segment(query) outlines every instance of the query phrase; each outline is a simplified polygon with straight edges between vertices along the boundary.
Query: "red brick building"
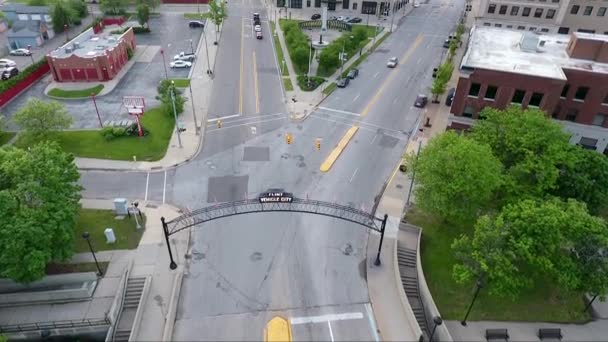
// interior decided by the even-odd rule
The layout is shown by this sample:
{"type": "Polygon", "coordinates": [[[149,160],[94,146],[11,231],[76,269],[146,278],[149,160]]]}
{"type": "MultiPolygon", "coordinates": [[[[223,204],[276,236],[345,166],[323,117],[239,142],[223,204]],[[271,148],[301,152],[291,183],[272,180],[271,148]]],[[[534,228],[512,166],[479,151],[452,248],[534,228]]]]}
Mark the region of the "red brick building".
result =
{"type": "Polygon", "coordinates": [[[130,27],[124,34],[116,35],[105,31],[97,34],[91,28],[64,45],[50,52],[46,57],[55,81],[60,82],[94,82],[107,81],[113,79],[128,61],[128,49],[135,50],[135,40],[133,31],[130,27]]]}
{"type": "Polygon", "coordinates": [[[557,35],[541,35],[531,32],[512,31],[477,27],[472,30],[467,50],[461,64],[461,73],[451,109],[449,127],[456,129],[464,129],[474,124],[474,120],[479,118],[479,112],[486,106],[503,109],[512,104],[520,105],[524,108],[538,107],[557,120],[563,123],[565,130],[572,134],[571,142],[608,154],[608,36],[574,32],[571,36],[557,35]]]}

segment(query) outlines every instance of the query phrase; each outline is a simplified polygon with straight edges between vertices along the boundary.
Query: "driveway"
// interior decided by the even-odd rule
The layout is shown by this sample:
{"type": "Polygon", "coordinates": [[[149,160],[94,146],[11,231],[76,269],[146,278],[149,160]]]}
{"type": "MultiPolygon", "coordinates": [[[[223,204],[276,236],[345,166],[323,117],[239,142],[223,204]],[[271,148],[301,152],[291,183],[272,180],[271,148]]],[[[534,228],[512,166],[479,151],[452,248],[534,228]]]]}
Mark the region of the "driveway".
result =
{"type": "MultiPolygon", "coordinates": [[[[165,69],[162,56],[158,51],[150,60],[143,59],[136,62],[121,80],[112,92],[102,97],[97,98],[97,104],[102,121],[131,119],[122,105],[122,96],[143,96],[147,108],[157,106],[159,102],[155,99],[156,93],[156,86],[165,76],[165,69]]],[[[190,39],[192,39],[192,46],[196,51],[198,42],[202,33],[202,29],[190,29],[182,14],[174,13],[170,13],[150,19],[150,26],[153,33],[135,36],[138,47],[148,46],[148,49],[160,46],[165,52],[165,60],[167,73],[169,78],[188,78],[189,69],[171,69],[168,65],[173,56],[181,51],[190,51],[190,39]]],[[[71,100],[61,101],[74,118],[73,129],[83,129],[98,128],[98,120],[92,101],[88,100],[71,100]]],[[[10,119],[25,103],[31,97],[46,98],[43,92],[46,86],[51,82],[52,78],[48,76],[20,95],[2,109],[3,113],[10,119]]],[[[9,124],[9,129],[16,129],[15,125],[9,124]]],[[[94,85],[85,83],[82,87],[88,87],[94,85]]]]}

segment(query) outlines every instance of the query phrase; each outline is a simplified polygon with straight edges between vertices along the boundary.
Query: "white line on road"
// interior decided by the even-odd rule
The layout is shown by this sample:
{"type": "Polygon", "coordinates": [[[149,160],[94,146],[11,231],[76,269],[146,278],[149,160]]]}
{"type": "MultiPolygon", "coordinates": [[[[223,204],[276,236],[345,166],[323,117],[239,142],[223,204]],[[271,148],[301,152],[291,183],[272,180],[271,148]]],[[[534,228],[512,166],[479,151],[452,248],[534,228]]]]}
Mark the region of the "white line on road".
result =
{"type": "Polygon", "coordinates": [[[349,181],[349,183],[351,183],[355,177],[358,171],[358,167],[354,172],[349,181]]]}
{"type": "Polygon", "coordinates": [[[376,78],[379,74],[381,72],[376,72],[373,77],[374,78],[376,78]]]}
{"type": "Polygon", "coordinates": [[[419,58],[416,63],[418,65],[421,63],[423,58],[419,58]]]}
{"type": "Polygon", "coordinates": [[[334,338],[332,329],[331,324],[331,322],[329,321],[327,321],[328,326],[329,330],[330,338],[332,342],[334,342],[334,338]]]}
{"type": "Polygon", "coordinates": [[[380,340],[379,335],[378,337],[378,332],[377,328],[373,314],[372,308],[370,303],[366,303],[365,306],[370,326],[370,330],[372,331],[372,335],[374,336],[374,341],[379,342],[380,340]]]}
{"type": "MultiPolygon", "coordinates": [[[[383,130],[383,134],[386,135],[391,136],[397,139],[402,140],[407,140],[407,138],[399,137],[403,132],[388,128],[383,127],[369,123],[364,122],[360,120],[354,120],[346,122],[344,121],[333,120],[328,118],[323,117],[318,113],[313,113],[309,116],[311,117],[323,120],[330,122],[351,126],[354,124],[358,125],[360,129],[366,130],[370,132],[376,132],[380,129],[383,130]],[[388,133],[393,133],[399,136],[394,136],[388,133]]],[[[336,118],[346,119],[342,117],[338,117],[336,118]]],[[[325,115],[329,115],[326,112],[325,115]]]]}
{"type": "Polygon", "coordinates": [[[355,97],[353,100],[354,103],[360,96],[360,94],[356,94],[358,95],[356,96],[355,97]]]}
{"type": "Polygon", "coordinates": [[[348,111],[341,110],[329,108],[327,107],[319,106],[318,109],[325,110],[327,111],[340,113],[355,116],[361,116],[359,115],[361,114],[348,111]]]}
{"type": "Polygon", "coordinates": [[[144,201],[147,201],[148,196],[149,180],[150,176],[150,172],[148,172],[147,175],[146,181],[146,185],[145,192],[144,201]]]}
{"type": "Polygon", "coordinates": [[[163,190],[162,203],[165,204],[166,192],[166,182],[167,176],[167,172],[165,169],[164,174],[163,190]]]}
{"type": "Polygon", "coordinates": [[[232,115],[229,115],[221,117],[211,118],[213,119],[208,119],[208,121],[209,123],[219,121],[217,120],[222,120],[232,118],[241,116],[241,114],[236,114],[232,115]]]}
{"type": "MultiPolygon", "coordinates": [[[[249,123],[244,123],[242,124],[227,126],[222,127],[224,128],[209,129],[205,132],[213,132],[222,130],[230,128],[240,127],[243,126],[247,126],[251,124],[249,123]]],[[[280,117],[282,118],[277,118],[273,119],[256,121],[256,123],[261,123],[275,121],[279,120],[283,120],[287,119],[285,118],[280,117]]]]}
{"type": "Polygon", "coordinates": [[[362,312],[350,312],[352,313],[332,314],[317,316],[311,316],[299,317],[291,318],[290,321],[291,325],[307,324],[316,323],[321,323],[331,321],[351,320],[360,319],[364,318],[362,312]]]}
{"type": "Polygon", "coordinates": [[[230,120],[229,122],[225,122],[225,124],[231,124],[237,122],[247,121],[251,121],[256,119],[259,118],[263,118],[280,116],[284,116],[286,114],[282,113],[275,113],[271,114],[266,114],[251,116],[244,116],[240,119],[230,120]]]}
{"type": "Polygon", "coordinates": [[[371,144],[373,144],[375,141],[378,135],[379,134],[375,134],[373,138],[370,143],[371,144]]]}

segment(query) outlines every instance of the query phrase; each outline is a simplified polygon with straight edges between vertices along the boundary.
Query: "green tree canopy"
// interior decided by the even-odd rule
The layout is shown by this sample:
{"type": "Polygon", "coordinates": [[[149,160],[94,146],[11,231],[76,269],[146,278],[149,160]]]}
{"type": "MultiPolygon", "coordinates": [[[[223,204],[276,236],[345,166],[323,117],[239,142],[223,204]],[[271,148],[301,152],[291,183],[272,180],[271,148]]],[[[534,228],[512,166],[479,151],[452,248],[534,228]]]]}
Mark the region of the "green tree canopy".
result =
{"type": "Polygon", "coordinates": [[[56,101],[45,102],[35,98],[31,98],[15,115],[13,119],[21,128],[24,139],[33,141],[47,139],[52,132],[69,128],[72,122],[72,118],[67,112],[63,104],[56,101]]]}
{"type": "Polygon", "coordinates": [[[147,5],[153,12],[160,4],[160,0],[137,0],[137,5],[147,5]]]}
{"type": "Polygon", "coordinates": [[[53,29],[57,34],[65,30],[65,25],[71,25],[73,18],[77,17],[77,15],[73,9],[63,0],[56,0],[51,9],[51,13],[53,29]]]}
{"type": "Polygon", "coordinates": [[[16,281],[26,283],[42,278],[47,264],[52,261],[64,261],[73,255],[74,227],[80,199],[79,173],[73,161],[72,155],[63,152],[57,144],[45,142],[34,146],[28,151],[11,147],[0,149],[0,214],[2,221],[0,232],[0,276],[10,278],[16,281]]]}
{"type": "Polygon", "coordinates": [[[104,14],[113,15],[117,15],[124,11],[124,9],[126,6],[126,0],[100,0],[100,1],[99,5],[104,14]]]}
{"type": "Polygon", "coordinates": [[[177,115],[183,113],[186,100],[182,95],[182,91],[173,85],[170,80],[162,80],[159,84],[157,88],[158,96],[157,94],[156,99],[160,101],[162,110],[164,112],[168,115],[173,116],[173,102],[171,96],[171,92],[174,91],[175,105],[177,115]]]}
{"type": "Polygon", "coordinates": [[[216,27],[215,34],[215,42],[217,42],[217,34],[219,30],[219,27],[228,16],[228,14],[225,1],[210,0],[209,3],[209,17],[212,22],[216,27]]]}
{"type": "Polygon", "coordinates": [[[142,26],[147,25],[149,20],[150,14],[150,10],[147,4],[141,4],[137,6],[137,15],[138,21],[141,27],[142,26]]]}
{"type": "Polygon", "coordinates": [[[82,0],[68,0],[67,3],[74,13],[78,18],[83,18],[88,15],[88,11],[87,4],[82,0]]]}
{"type": "Polygon", "coordinates": [[[415,169],[417,186],[415,192],[417,206],[426,211],[435,213],[447,220],[460,221],[467,221],[475,219],[480,213],[485,208],[491,203],[494,192],[501,185],[502,179],[500,162],[493,156],[489,147],[464,136],[460,136],[453,132],[446,132],[432,139],[429,143],[420,153],[418,160],[414,155],[407,156],[410,173],[415,169]]]}

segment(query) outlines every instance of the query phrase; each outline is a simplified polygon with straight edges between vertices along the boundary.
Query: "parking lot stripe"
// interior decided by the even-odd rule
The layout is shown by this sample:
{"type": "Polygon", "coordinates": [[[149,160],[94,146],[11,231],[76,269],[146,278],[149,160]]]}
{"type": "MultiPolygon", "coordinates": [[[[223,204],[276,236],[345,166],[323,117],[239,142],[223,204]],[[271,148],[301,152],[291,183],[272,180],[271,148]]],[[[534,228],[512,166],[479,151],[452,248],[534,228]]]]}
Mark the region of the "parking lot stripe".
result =
{"type": "Polygon", "coordinates": [[[312,316],[296,317],[290,319],[291,325],[308,324],[315,323],[320,323],[333,321],[352,320],[361,319],[365,316],[360,312],[349,312],[351,313],[332,314],[316,316],[312,316]]]}

